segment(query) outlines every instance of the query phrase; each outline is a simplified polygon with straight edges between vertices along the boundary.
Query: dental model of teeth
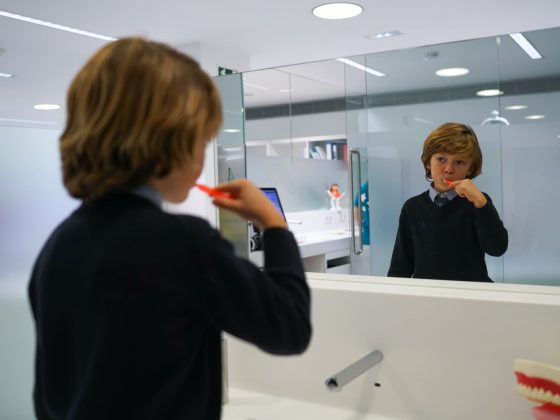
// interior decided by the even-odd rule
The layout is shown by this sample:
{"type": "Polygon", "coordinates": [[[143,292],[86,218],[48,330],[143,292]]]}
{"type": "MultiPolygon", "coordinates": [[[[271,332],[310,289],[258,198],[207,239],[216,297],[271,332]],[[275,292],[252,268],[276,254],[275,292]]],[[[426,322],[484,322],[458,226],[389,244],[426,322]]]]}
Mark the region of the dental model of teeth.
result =
{"type": "Polygon", "coordinates": [[[536,420],[547,420],[560,419],[560,368],[555,366],[524,359],[516,359],[514,362],[514,371],[517,381],[517,391],[523,396],[532,401],[543,405],[533,408],[533,415],[536,420]]]}

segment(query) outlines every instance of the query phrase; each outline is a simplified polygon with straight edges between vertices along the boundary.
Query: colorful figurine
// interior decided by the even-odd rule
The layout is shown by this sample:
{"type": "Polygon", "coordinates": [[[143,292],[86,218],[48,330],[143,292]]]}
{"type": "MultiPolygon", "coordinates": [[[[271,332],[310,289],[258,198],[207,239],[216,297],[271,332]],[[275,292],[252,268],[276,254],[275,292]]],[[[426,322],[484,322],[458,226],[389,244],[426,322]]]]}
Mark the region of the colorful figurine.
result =
{"type": "Polygon", "coordinates": [[[341,210],[340,201],[340,200],[344,195],[346,193],[344,193],[339,190],[339,186],[337,183],[333,183],[330,187],[329,190],[326,191],[330,198],[331,211],[332,210],[341,210]]]}

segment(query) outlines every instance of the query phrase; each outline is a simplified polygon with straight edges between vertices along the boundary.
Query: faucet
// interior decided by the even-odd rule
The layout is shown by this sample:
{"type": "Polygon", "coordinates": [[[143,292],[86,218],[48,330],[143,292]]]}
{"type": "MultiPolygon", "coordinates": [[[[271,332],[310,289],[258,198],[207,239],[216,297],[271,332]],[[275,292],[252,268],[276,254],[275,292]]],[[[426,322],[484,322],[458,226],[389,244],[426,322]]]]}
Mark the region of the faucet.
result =
{"type": "Polygon", "coordinates": [[[353,363],[334,375],[325,380],[325,384],[330,391],[339,391],[347,384],[383,360],[383,354],[380,350],[375,350],[353,363]]]}

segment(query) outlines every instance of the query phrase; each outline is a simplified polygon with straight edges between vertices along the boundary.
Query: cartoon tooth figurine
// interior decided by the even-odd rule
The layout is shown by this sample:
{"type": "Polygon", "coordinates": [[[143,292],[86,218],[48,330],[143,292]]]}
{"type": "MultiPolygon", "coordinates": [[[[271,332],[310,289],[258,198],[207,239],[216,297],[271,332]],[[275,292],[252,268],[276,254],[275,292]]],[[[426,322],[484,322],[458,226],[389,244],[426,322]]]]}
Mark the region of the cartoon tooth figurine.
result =
{"type": "Polygon", "coordinates": [[[532,409],[533,416],[537,420],[556,420],[560,419],[560,368],[555,366],[524,359],[515,359],[514,364],[514,371],[517,382],[517,391],[529,400],[541,405],[532,409]]]}
{"type": "Polygon", "coordinates": [[[330,198],[331,211],[332,210],[341,210],[340,201],[341,198],[343,197],[345,193],[341,192],[340,192],[338,183],[334,183],[330,186],[329,190],[326,191],[330,198]]]}

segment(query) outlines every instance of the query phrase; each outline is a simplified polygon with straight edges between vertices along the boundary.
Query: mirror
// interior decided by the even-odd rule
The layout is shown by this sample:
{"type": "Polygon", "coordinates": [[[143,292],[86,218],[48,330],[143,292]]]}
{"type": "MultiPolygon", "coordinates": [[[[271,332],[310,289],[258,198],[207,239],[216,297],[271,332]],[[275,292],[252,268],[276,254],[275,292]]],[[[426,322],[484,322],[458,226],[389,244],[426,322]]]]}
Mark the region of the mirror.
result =
{"type": "MultiPolygon", "coordinates": [[[[560,85],[560,53],[556,46],[560,40],[560,27],[523,33],[543,57],[534,60],[508,35],[326,61],[245,73],[243,83],[246,116],[247,172],[249,178],[262,186],[278,186],[287,214],[296,213],[300,219],[309,213],[311,232],[324,231],[328,241],[336,239],[330,234],[338,229],[342,236],[350,238],[352,196],[349,192],[348,160],[333,159],[332,144],[343,144],[345,155],[350,147],[362,152],[362,176],[369,181],[371,247],[365,264],[362,256],[344,268],[327,264],[328,260],[310,266],[326,271],[386,275],[394,242],[400,209],[406,199],[427,189],[420,157],[422,144],[428,133],[443,122],[456,121],[471,125],[477,134],[484,156],[483,172],[474,182],[490,195],[509,233],[509,247],[503,257],[486,257],[490,277],[496,282],[560,285],[560,201],[554,192],[554,183],[559,171],[556,163],[560,157],[560,126],[558,109],[560,85]],[[346,193],[341,212],[329,213],[329,202],[324,190],[336,181],[346,193]],[[452,77],[436,76],[437,69],[468,68],[468,74],[452,77]],[[497,96],[480,96],[489,89],[497,89],[497,96]],[[359,70],[360,64],[385,75],[359,70]],[[345,214],[345,220],[332,229],[340,214],[345,214]],[[331,152],[327,155],[326,144],[330,144],[331,152]]],[[[301,224],[294,224],[292,229],[303,237],[311,235],[301,224]]]]}
{"type": "MultiPolygon", "coordinates": [[[[560,202],[554,191],[560,153],[559,93],[560,89],[560,53],[557,48],[560,38],[560,27],[523,33],[542,55],[542,59],[531,59],[509,35],[345,58],[358,66],[336,59],[244,73],[236,88],[243,92],[245,117],[234,129],[244,131],[248,177],[262,186],[277,187],[291,227],[308,249],[322,247],[322,257],[307,254],[309,271],[385,275],[396,231],[398,212],[404,200],[426,188],[419,157],[421,144],[428,132],[442,121],[457,120],[472,125],[481,140],[484,156],[483,174],[475,180],[492,198],[509,232],[509,249],[503,257],[486,259],[492,278],[497,282],[560,285],[560,202]],[[351,230],[356,192],[350,192],[348,148],[360,150],[360,178],[368,180],[370,244],[359,254],[351,253],[351,235],[360,235],[360,222],[351,230]],[[457,77],[436,77],[435,70],[447,67],[468,67],[469,74],[457,77]],[[344,194],[339,201],[341,211],[331,211],[328,189],[335,182],[344,194]],[[478,97],[477,90],[498,88],[504,94],[494,97],[478,97]],[[386,77],[364,72],[359,65],[385,72],[386,77]]],[[[66,213],[77,204],[67,197],[53,168],[42,167],[57,162],[56,142],[63,124],[42,120],[32,110],[26,115],[15,115],[9,101],[4,101],[0,109],[0,203],[2,283],[24,278],[44,236],[58,221],[55,210],[66,213]]],[[[19,98],[18,92],[25,90],[23,78],[14,78],[4,92],[7,98],[19,98]]],[[[63,69],[68,80],[75,69],[63,69]]],[[[242,133],[228,133],[241,142],[242,133]]],[[[90,52],[83,51],[83,62],[90,52]]],[[[61,123],[65,114],[59,111],[61,123]]]]}

